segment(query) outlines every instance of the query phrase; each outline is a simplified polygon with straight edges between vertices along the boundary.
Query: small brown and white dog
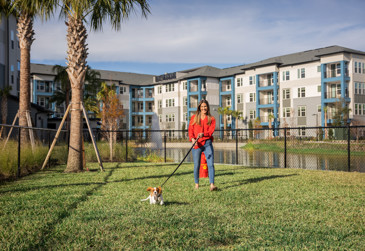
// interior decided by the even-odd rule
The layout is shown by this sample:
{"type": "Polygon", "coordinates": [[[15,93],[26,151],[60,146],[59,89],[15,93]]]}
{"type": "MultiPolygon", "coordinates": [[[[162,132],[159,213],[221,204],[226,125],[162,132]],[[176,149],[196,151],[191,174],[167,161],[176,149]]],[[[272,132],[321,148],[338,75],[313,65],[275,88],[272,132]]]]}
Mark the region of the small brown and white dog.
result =
{"type": "Polygon", "coordinates": [[[148,186],[147,191],[150,191],[150,195],[145,199],[140,200],[143,201],[145,201],[150,200],[150,204],[155,204],[160,203],[158,204],[162,205],[164,204],[163,199],[162,192],[162,188],[160,187],[149,187],[148,186]]]}

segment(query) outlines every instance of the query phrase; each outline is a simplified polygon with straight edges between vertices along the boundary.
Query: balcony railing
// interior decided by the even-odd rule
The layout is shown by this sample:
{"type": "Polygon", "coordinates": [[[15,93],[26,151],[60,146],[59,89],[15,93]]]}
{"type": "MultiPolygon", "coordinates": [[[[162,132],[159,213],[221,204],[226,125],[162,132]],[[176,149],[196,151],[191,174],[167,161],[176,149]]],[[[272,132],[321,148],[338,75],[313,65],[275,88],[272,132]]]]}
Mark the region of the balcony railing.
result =
{"type": "MultiPolygon", "coordinates": [[[[325,72],[324,73],[324,78],[331,78],[340,77],[342,75],[341,72],[342,71],[333,70],[329,70],[325,72]]],[[[349,76],[348,71],[347,69],[345,72],[345,76],[347,77],[349,76]]]]}
{"type": "Polygon", "coordinates": [[[271,79],[263,79],[265,80],[260,80],[259,82],[259,86],[261,87],[272,86],[273,84],[273,80],[271,79]]]}
{"type": "Polygon", "coordinates": [[[260,105],[273,104],[274,104],[274,101],[272,97],[266,97],[264,98],[260,98],[260,105]]]}
{"type": "MultiPolygon", "coordinates": [[[[338,98],[338,99],[343,97],[341,94],[341,91],[335,91],[337,92],[330,91],[332,92],[325,92],[325,99],[327,99],[338,98]]],[[[348,91],[346,88],[345,95],[344,97],[347,98],[349,97],[348,95],[348,91]]]]}

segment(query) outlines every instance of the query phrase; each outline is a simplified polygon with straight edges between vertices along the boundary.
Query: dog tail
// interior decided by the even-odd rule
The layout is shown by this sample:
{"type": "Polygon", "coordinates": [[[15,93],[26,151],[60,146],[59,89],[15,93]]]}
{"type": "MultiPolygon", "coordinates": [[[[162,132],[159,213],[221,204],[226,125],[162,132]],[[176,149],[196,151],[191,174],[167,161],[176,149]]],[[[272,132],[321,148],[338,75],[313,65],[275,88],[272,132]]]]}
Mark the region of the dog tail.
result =
{"type": "Polygon", "coordinates": [[[141,201],[146,201],[150,198],[148,196],[146,199],[142,199],[141,201]]]}

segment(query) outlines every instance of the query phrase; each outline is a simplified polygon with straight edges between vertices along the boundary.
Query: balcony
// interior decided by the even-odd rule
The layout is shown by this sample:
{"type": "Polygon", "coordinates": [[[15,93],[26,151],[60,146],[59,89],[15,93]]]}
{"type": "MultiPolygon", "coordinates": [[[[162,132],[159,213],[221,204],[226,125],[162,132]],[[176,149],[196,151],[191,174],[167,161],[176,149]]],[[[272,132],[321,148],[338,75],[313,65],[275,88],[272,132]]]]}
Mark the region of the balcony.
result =
{"type": "Polygon", "coordinates": [[[197,81],[193,81],[191,82],[190,83],[190,92],[197,92],[198,90],[198,82],[197,81]]]}
{"type": "Polygon", "coordinates": [[[260,102],[259,104],[261,105],[274,104],[274,98],[272,97],[263,97],[265,98],[260,98],[260,102]]]}
{"type": "Polygon", "coordinates": [[[341,94],[341,90],[326,92],[325,93],[324,98],[327,99],[331,99],[335,98],[338,99],[342,98],[346,98],[350,97],[348,95],[348,91],[346,88],[345,95],[346,96],[342,96],[341,94]]]}
{"type": "Polygon", "coordinates": [[[154,90],[152,89],[146,89],[146,92],[145,97],[148,98],[153,98],[154,96],[154,90]]]}
{"type": "Polygon", "coordinates": [[[273,79],[262,79],[264,80],[260,80],[259,83],[259,87],[273,86],[273,79]]]}

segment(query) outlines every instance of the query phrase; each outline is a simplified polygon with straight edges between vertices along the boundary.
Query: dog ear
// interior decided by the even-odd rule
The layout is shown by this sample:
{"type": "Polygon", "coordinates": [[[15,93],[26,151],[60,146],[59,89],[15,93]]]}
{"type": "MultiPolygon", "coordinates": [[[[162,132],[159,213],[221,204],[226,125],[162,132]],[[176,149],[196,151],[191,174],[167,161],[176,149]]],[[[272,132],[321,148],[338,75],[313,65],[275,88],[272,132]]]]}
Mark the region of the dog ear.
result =
{"type": "Polygon", "coordinates": [[[161,194],[162,194],[162,189],[160,185],[157,189],[158,189],[158,193],[161,194]]]}
{"type": "Polygon", "coordinates": [[[152,191],[154,189],[151,187],[149,187],[148,186],[147,191],[152,191]]]}

